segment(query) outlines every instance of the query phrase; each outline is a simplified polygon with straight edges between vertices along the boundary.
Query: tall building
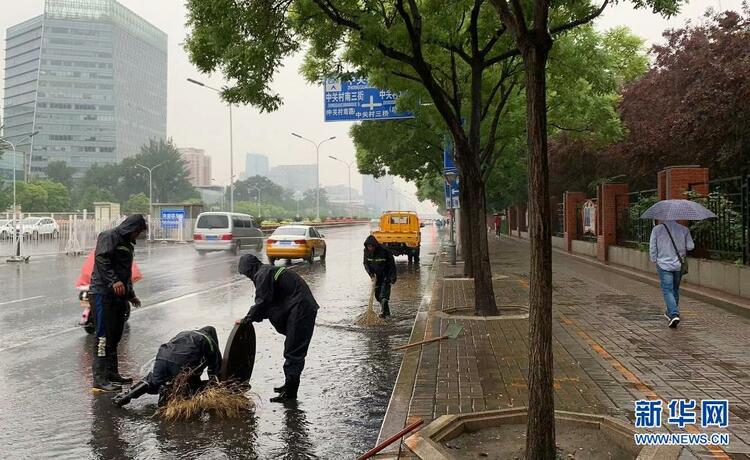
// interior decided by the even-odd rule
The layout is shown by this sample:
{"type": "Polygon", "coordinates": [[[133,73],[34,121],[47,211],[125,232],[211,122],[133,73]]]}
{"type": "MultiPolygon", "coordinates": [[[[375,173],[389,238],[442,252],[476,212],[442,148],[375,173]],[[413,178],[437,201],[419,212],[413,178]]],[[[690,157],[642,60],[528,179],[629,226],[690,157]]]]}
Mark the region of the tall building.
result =
{"type": "Polygon", "coordinates": [[[366,206],[373,209],[377,212],[388,210],[396,210],[397,204],[396,194],[394,184],[394,177],[386,175],[376,179],[370,175],[362,175],[363,185],[363,199],[366,206]]]}
{"type": "Polygon", "coordinates": [[[316,187],[316,164],[304,164],[302,165],[282,165],[271,168],[267,176],[271,181],[281,186],[290,190],[305,192],[316,187]]]}
{"type": "Polygon", "coordinates": [[[95,163],[113,163],[138,153],[141,146],[151,139],[166,139],[167,81],[167,35],[114,0],[46,0],[43,14],[11,27],[7,30],[5,45],[4,117],[6,138],[15,142],[35,131],[39,132],[25,150],[25,170],[35,174],[44,174],[48,161],[61,160],[82,172],[95,163]]]}
{"type": "Polygon", "coordinates": [[[190,148],[178,148],[177,150],[181,155],[186,164],[189,174],[188,181],[195,187],[207,187],[211,186],[212,173],[211,170],[211,157],[206,155],[204,149],[190,148]]]}
{"type": "Polygon", "coordinates": [[[246,153],[245,178],[257,176],[267,176],[269,172],[269,161],[267,156],[255,153],[246,153]]]}

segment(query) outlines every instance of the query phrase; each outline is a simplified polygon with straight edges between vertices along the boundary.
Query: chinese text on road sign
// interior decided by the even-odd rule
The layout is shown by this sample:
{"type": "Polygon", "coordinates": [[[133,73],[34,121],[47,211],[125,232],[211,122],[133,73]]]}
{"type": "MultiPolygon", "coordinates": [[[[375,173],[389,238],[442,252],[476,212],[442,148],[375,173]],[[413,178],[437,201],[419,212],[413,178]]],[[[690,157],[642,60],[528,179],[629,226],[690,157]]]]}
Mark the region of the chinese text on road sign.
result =
{"type": "Polygon", "coordinates": [[[161,213],[161,228],[178,228],[182,225],[185,215],[185,210],[166,209],[162,209],[160,215],[161,213]]]}
{"type": "Polygon", "coordinates": [[[369,85],[366,79],[358,79],[351,81],[327,80],[324,86],[324,113],[326,122],[343,121],[378,120],[388,120],[414,118],[413,112],[396,112],[396,101],[398,93],[373,87],[369,85]]]}

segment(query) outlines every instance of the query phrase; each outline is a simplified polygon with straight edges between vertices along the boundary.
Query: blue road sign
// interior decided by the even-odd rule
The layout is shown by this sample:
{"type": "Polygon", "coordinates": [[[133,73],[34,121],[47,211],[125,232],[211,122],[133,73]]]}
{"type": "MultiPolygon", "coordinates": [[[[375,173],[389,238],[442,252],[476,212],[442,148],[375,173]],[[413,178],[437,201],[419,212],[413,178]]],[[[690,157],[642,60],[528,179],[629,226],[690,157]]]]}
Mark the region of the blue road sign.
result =
{"type": "Polygon", "coordinates": [[[444,185],[445,198],[446,202],[446,209],[451,209],[451,200],[452,202],[452,209],[459,209],[460,207],[459,192],[460,194],[460,180],[459,176],[456,176],[454,181],[450,185],[447,181],[444,185]]]}
{"type": "Polygon", "coordinates": [[[358,79],[351,81],[327,80],[324,85],[324,121],[329,122],[342,121],[385,120],[406,119],[415,117],[412,112],[396,112],[396,100],[400,94],[386,90],[382,90],[369,85],[367,79],[358,79]]]}
{"type": "Polygon", "coordinates": [[[161,209],[160,215],[161,219],[161,228],[179,228],[182,224],[184,220],[185,216],[185,209],[161,209]]]}
{"type": "Polygon", "coordinates": [[[453,152],[453,146],[452,141],[446,139],[444,147],[444,172],[457,172],[457,167],[456,169],[455,162],[453,152]]]}

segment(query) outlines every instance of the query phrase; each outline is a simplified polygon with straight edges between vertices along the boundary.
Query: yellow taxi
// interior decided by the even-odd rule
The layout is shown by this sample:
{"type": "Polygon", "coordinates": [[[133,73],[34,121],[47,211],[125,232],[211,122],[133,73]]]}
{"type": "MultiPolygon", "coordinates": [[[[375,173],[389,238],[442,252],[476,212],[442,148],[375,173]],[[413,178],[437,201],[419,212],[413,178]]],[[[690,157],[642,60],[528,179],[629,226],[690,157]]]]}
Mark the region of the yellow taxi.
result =
{"type": "Polygon", "coordinates": [[[266,254],[270,264],[274,264],[277,259],[303,259],[312,264],[316,256],[323,262],[326,257],[326,244],[324,239],[324,235],[320,234],[314,227],[307,225],[287,225],[279,227],[268,237],[266,247],[266,254]]]}

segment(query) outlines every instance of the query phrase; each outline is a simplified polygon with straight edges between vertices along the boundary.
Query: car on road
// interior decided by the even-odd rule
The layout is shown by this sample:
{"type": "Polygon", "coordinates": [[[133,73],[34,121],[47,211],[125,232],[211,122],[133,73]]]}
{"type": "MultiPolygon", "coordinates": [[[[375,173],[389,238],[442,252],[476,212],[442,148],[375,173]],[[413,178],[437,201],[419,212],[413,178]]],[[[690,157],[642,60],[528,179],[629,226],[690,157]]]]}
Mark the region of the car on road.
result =
{"type": "Polygon", "coordinates": [[[33,239],[39,239],[39,237],[45,237],[58,238],[59,234],[59,226],[54,219],[47,217],[27,217],[21,221],[20,225],[24,237],[30,237],[33,239]]]}
{"type": "Polygon", "coordinates": [[[0,239],[5,239],[12,238],[13,234],[13,229],[12,220],[8,219],[0,219],[0,239]]]}
{"type": "Polygon", "coordinates": [[[256,220],[249,214],[223,212],[204,212],[199,215],[196,221],[193,237],[194,248],[202,255],[212,251],[228,251],[237,255],[242,248],[249,248],[261,251],[263,247],[264,235],[256,220]]]}
{"type": "Polygon", "coordinates": [[[327,249],[324,235],[320,234],[313,226],[305,225],[287,225],[278,227],[268,239],[266,246],[266,254],[270,264],[274,264],[277,259],[303,259],[313,264],[315,257],[319,256],[321,261],[325,261],[327,249]]]}

